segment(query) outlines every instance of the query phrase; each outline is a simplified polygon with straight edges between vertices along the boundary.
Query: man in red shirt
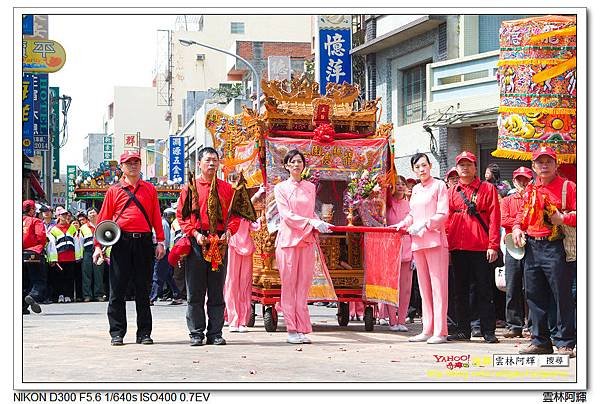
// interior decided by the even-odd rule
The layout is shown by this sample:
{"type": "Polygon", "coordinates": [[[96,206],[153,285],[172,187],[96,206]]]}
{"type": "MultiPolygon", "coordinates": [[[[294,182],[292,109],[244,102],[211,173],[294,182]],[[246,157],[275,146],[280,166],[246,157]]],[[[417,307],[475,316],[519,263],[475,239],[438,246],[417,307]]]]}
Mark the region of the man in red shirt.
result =
{"type": "Polygon", "coordinates": [[[575,357],[573,350],[575,345],[574,302],[571,293],[572,282],[575,275],[574,267],[567,265],[562,233],[557,226],[561,225],[576,226],[576,185],[571,182],[567,183],[566,194],[566,207],[562,207],[562,193],[563,185],[566,180],[558,175],[557,169],[556,152],[548,147],[541,147],[532,154],[533,168],[537,175],[535,182],[527,187],[524,197],[526,202],[525,208],[517,217],[512,232],[514,243],[519,246],[525,245],[524,268],[526,295],[531,325],[532,340],[530,345],[520,350],[520,354],[552,354],[553,350],[548,323],[548,315],[552,295],[556,303],[557,319],[556,323],[557,329],[554,341],[559,353],[575,357]],[[561,213],[562,208],[568,213],[561,213]]]}
{"type": "MultiPolygon", "coordinates": [[[[194,213],[184,218],[182,212],[189,190],[189,185],[184,186],[179,198],[176,216],[182,231],[190,240],[192,247],[190,254],[186,257],[185,266],[185,274],[188,304],[186,318],[189,331],[191,346],[200,346],[203,342],[205,329],[208,345],[225,345],[226,341],[222,336],[222,328],[224,324],[224,312],[225,306],[223,293],[226,274],[226,255],[216,271],[211,269],[211,263],[205,260],[200,250],[207,240],[209,226],[208,207],[208,200],[211,183],[217,171],[219,164],[218,152],[212,147],[204,147],[198,154],[200,174],[194,181],[198,196],[199,214],[194,213]],[[207,307],[208,321],[208,328],[206,327],[205,302],[207,307]]],[[[231,214],[227,221],[226,217],[219,218],[216,230],[221,240],[228,242],[230,236],[237,232],[240,222],[240,217],[231,214]]],[[[231,204],[234,192],[232,186],[225,181],[217,179],[218,196],[222,209],[223,216],[227,216],[227,212],[231,204]]]]}
{"type": "MultiPolygon", "coordinates": [[[[508,252],[505,256],[506,300],[506,320],[509,330],[503,336],[506,338],[522,337],[522,331],[525,324],[524,321],[525,315],[523,287],[523,260],[513,258],[508,252]]],[[[523,210],[524,201],[523,196],[526,187],[533,178],[533,171],[526,167],[520,167],[513,172],[513,183],[516,191],[501,200],[501,224],[507,234],[512,233],[512,228],[519,212],[523,210]]]]}
{"type": "Polygon", "coordinates": [[[472,152],[464,151],[455,158],[460,182],[449,190],[449,202],[448,241],[454,275],[455,285],[454,295],[457,326],[457,332],[449,336],[447,340],[470,340],[471,334],[470,320],[472,312],[475,308],[469,306],[469,288],[472,281],[475,286],[476,310],[479,314],[481,331],[486,343],[497,343],[499,339],[495,338],[494,273],[489,264],[497,260],[500,241],[500,212],[498,194],[494,185],[488,182],[482,181],[476,176],[476,157],[472,152]]]}
{"type": "MultiPolygon", "coordinates": [[[[164,234],[157,192],[152,184],[141,179],[141,159],[138,151],[126,151],[119,157],[123,176],[119,182],[108,189],[97,220],[99,225],[104,220],[114,220],[121,228],[121,237],[111,250],[111,264],[109,270],[109,302],[107,311],[110,329],[111,345],[123,345],[123,339],[127,330],[127,324],[125,298],[129,281],[133,279],[137,317],[136,343],[151,344],[152,320],[149,297],[149,291],[153,268],[153,255],[159,260],[165,255],[164,234]],[[155,232],[158,244],[155,252],[153,247],[152,228],[155,232]]],[[[101,245],[95,240],[95,249],[92,261],[97,262],[102,253],[101,245]]]]}
{"type": "Polygon", "coordinates": [[[42,301],[45,287],[44,258],[42,253],[46,244],[46,234],[44,225],[41,219],[35,217],[36,206],[34,200],[27,200],[22,203],[23,221],[23,282],[23,314],[29,314],[28,305],[36,313],[40,313],[41,309],[38,303],[42,301]]]}

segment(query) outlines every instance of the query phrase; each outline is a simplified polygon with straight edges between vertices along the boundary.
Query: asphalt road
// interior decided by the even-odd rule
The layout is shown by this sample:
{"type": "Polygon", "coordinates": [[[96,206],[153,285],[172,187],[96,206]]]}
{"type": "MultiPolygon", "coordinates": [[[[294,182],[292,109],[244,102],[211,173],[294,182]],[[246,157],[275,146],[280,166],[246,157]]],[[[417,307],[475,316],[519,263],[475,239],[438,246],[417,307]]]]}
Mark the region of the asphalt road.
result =
{"type": "MultiPolygon", "coordinates": [[[[162,301],[152,307],[154,345],[135,345],[135,304],[127,302],[129,327],[124,346],[111,347],[106,314],[107,302],[42,305],[42,314],[23,316],[23,363],[21,381],[33,385],[52,383],[135,383],[145,382],[176,383],[212,383],[225,389],[230,382],[257,383],[266,390],[275,383],[287,382],[302,383],[354,383],[377,382],[393,383],[401,388],[404,383],[469,383],[473,382],[496,383],[503,382],[532,384],[539,383],[575,382],[577,378],[577,359],[571,359],[568,365],[543,367],[537,365],[498,367],[494,355],[516,355],[520,345],[528,342],[523,339],[503,339],[501,330],[497,330],[500,344],[486,344],[481,337],[469,342],[455,342],[437,345],[408,342],[408,337],[418,334],[421,329],[420,323],[408,324],[409,333],[391,332],[387,326],[376,326],[373,332],[365,331],[363,323],[353,321],[346,327],[339,327],[336,318],[336,309],[310,306],[314,332],[310,336],[312,344],[288,345],[281,313],[277,332],[265,332],[259,306],[255,326],[246,334],[230,333],[225,327],[226,346],[190,347],[185,319],[186,306],[172,306],[162,301]]],[[[15,352],[19,352],[17,339],[15,352]]]]}

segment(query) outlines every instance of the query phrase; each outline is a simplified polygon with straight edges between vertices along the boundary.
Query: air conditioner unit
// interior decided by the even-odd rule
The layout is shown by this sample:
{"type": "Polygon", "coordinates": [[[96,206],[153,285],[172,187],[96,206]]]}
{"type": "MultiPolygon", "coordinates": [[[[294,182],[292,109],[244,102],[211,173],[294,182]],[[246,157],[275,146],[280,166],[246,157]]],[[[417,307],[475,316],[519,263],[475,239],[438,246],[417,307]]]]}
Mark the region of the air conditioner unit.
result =
{"type": "Polygon", "coordinates": [[[196,56],[196,60],[199,61],[204,61],[206,56],[205,54],[197,54],[196,56]]]}

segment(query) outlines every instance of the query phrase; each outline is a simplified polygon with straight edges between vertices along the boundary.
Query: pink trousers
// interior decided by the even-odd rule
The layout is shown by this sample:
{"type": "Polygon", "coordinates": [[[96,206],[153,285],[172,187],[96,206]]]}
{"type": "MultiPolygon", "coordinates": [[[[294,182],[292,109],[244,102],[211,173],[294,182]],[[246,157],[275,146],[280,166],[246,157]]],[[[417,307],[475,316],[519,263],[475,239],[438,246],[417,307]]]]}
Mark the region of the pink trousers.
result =
{"type": "Polygon", "coordinates": [[[365,306],[363,302],[354,301],[349,303],[349,307],[350,317],[362,317],[364,316],[364,312],[365,306]]]}
{"type": "Polygon", "coordinates": [[[275,253],[281,281],[281,307],[288,332],[298,332],[306,334],[312,332],[312,327],[308,307],[308,294],[312,281],[313,269],[315,265],[315,258],[314,245],[311,244],[307,246],[285,247],[277,247],[275,253]]]}
{"type": "Polygon", "coordinates": [[[252,272],[252,254],[244,256],[237,254],[231,247],[228,253],[227,274],[225,284],[224,296],[226,307],[227,319],[233,327],[246,326],[249,320],[251,313],[252,272]]]}
{"type": "Polygon", "coordinates": [[[413,251],[413,258],[416,264],[419,287],[422,301],[422,313],[423,333],[428,335],[439,336],[447,336],[448,280],[448,269],[449,257],[447,247],[440,246],[413,251]]]}
{"type": "Polygon", "coordinates": [[[411,261],[401,263],[399,283],[399,301],[398,308],[392,305],[384,304],[381,305],[380,311],[378,318],[382,319],[388,317],[389,317],[389,323],[391,326],[400,324],[404,325],[407,312],[410,301],[412,282],[412,273],[410,267],[411,261]]]}

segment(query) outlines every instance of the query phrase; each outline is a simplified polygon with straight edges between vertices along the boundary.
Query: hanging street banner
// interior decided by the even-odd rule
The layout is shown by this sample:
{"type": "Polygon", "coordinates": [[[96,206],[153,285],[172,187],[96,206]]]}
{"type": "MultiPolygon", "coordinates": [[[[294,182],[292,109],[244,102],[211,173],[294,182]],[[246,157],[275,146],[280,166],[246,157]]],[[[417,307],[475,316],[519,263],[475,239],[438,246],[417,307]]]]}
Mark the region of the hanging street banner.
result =
{"type": "Polygon", "coordinates": [[[66,209],[69,209],[71,202],[73,202],[76,196],[75,191],[75,183],[77,166],[73,165],[67,165],[67,186],[66,205],[66,209]]]}
{"type": "Polygon", "coordinates": [[[33,136],[33,117],[34,113],[33,94],[33,87],[34,75],[29,73],[24,73],[22,81],[22,146],[24,154],[29,157],[33,157],[34,153],[33,136]]]}
{"type": "Polygon", "coordinates": [[[66,54],[64,48],[58,42],[45,39],[23,39],[22,58],[22,68],[24,72],[45,73],[51,73],[56,72],[62,68],[66,60],[66,54]]]}
{"type": "Polygon", "coordinates": [[[184,138],[180,137],[171,136],[169,139],[169,179],[175,182],[183,183],[184,174],[184,157],[183,153],[184,149],[184,138]]]}
{"type": "Polygon", "coordinates": [[[22,35],[33,35],[34,33],[34,15],[26,14],[27,15],[22,15],[22,35]]]}
{"type": "Polygon", "coordinates": [[[53,180],[60,180],[60,149],[59,138],[60,130],[59,87],[49,87],[50,99],[50,110],[49,114],[50,118],[50,137],[52,145],[52,176],[53,180]]]}
{"type": "Polygon", "coordinates": [[[351,15],[320,15],[317,20],[319,41],[316,56],[316,65],[319,69],[316,73],[316,79],[319,83],[320,87],[320,93],[325,95],[327,83],[341,84],[345,82],[352,83],[352,65],[350,51],[352,46],[351,33],[351,15]]]}
{"type": "Polygon", "coordinates": [[[49,151],[49,132],[48,109],[49,100],[48,99],[48,74],[35,74],[34,79],[33,99],[34,105],[34,120],[33,124],[34,146],[34,150],[39,151],[49,151]]]}
{"type": "Polygon", "coordinates": [[[103,159],[104,161],[108,161],[113,160],[113,137],[111,136],[104,136],[103,139],[103,159]]]}

